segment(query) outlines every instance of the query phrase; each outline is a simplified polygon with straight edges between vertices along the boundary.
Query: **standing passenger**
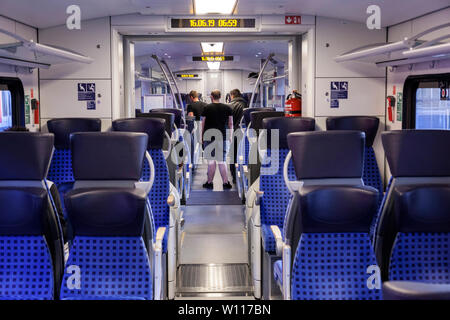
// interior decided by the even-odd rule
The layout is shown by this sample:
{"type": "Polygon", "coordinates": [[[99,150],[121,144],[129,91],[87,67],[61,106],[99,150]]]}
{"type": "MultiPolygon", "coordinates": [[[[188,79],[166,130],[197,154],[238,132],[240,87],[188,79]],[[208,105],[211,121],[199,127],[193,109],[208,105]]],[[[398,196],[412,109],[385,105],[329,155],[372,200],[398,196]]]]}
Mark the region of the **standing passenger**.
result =
{"type": "MultiPolygon", "coordinates": [[[[231,101],[229,105],[232,109],[234,127],[234,131],[238,130],[241,119],[243,115],[243,110],[248,107],[246,100],[243,98],[239,89],[235,89],[230,92],[231,101]]],[[[239,142],[237,137],[233,137],[232,143],[231,150],[233,150],[233,161],[230,165],[230,170],[234,185],[236,182],[236,169],[235,165],[237,162],[237,156],[238,144],[239,142]]]]}
{"type": "Polygon", "coordinates": [[[213,189],[213,181],[216,169],[216,159],[218,163],[219,169],[223,182],[223,189],[231,189],[232,187],[228,180],[226,162],[226,145],[227,137],[226,133],[227,127],[231,132],[233,129],[233,121],[232,110],[228,105],[220,103],[221,93],[218,89],[211,92],[211,97],[212,103],[207,105],[202,115],[204,116],[203,123],[203,142],[204,154],[208,161],[207,182],[202,186],[207,189],[213,189]],[[210,152],[212,157],[209,157],[207,146],[216,141],[215,148],[210,152]],[[216,153],[217,146],[222,147],[222,155],[216,153]],[[215,137],[217,136],[208,137],[215,131],[223,136],[215,137]]]}
{"type": "Polygon", "coordinates": [[[188,116],[195,116],[195,121],[200,121],[200,118],[207,104],[199,100],[198,92],[193,90],[189,92],[189,96],[192,101],[187,107],[188,116]]]}

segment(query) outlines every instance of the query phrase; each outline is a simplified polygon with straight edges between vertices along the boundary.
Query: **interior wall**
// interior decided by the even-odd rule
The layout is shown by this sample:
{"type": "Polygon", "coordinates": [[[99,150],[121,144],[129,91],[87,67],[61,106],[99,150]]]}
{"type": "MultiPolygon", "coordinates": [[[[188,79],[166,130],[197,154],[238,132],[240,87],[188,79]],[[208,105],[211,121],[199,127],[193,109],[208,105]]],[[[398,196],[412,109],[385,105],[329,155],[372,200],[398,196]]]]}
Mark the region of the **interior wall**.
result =
{"type": "MultiPolygon", "coordinates": [[[[19,78],[22,82],[24,89],[24,94],[31,97],[31,92],[33,92],[33,98],[39,99],[39,92],[38,69],[33,69],[30,74],[29,68],[19,67],[11,66],[13,65],[0,64],[0,77],[12,77],[19,78]]],[[[37,29],[15,21],[2,16],[0,16],[0,28],[7,30],[27,39],[37,42],[38,40],[37,29]]],[[[39,124],[36,125],[31,123],[25,125],[32,131],[39,131],[39,124]]],[[[5,35],[1,34],[0,37],[0,42],[8,42],[5,35]]],[[[32,122],[33,118],[29,120],[32,122]]]]}
{"type": "Polygon", "coordinates": [[[90,64],[84,64],[75,62],[56,65],[47,70],[41,70],[40,76],[41,98],[41,124],[44,131],[46,130],[46,123],[49,119],[65,117],[97,117],[102,119],[102,130],[110,129],[112,118],[112,86],[111,53],[111,34],[110,17],[92,20],[82,21],[81,30],[68,30],[65,25],[44,29],[39,29],[39,41],[42,43],[61,47],[72,50],[93,58],[94,62],[90,64]],[[78,101],[78,83],[94,83],[96,87],[96,107],[92,110],[88,110],[86,101],[78,101]]]}
{"type": "MultiPolygon", "coordinates": [[[[403,86],[406,79],[410,75],[433,74],[446,73],[450,73],[450,59],[436,61],[435,63],[427,62],[416,64],[411,66],[407,65],[387,69],[387,95],[392,95],[395,86],[396,93],[403,92],[403,86]]],[[[446,23],[450,22],[450,8],[448,8],[399,24],[388,28],[388,41],[391,42],[402,40],[406,37],[410,37],[430,28],[446,23]]],[[[387,122],[387,130],[398,130],[402,129],[402,122],[397,120],[395,116],[397,109],[394,110],[394,122],[387,122]]],[[[450,34],[450,27],[425,36],[422,40],[430,40],[446,34],[450,34]]],[[[390,178],[389,166],[386,167],[387,175],[390,178]]]]}
{"type": "MultiPolygon", "coordinates": [[[[403,85],[407,77],[411,75],[432,74],[446,73],[450,72],[450,59],[439,60],[435,63],[427,62],[411,65],[413,66],[406,65],[395,68],[388,68],[387,75],[387,95],[392,95],[395,86],[397,92],[403,92],[403,85]]],[[[396,25],[388,28],[388,41],[391,42],[400,41],[406,37],[410,37],[435,26],[450,22],[450,8],[448,8],[396,25]]],[[[431,40],[443,35],[450,34],[450,27],[431,33],[421,38],[424,40],[431,40]]],[[[393,124],[392,122],[388,122],[387,126],[389,130],[396,130],[402,128],[402,123],[395,118],[393,124]]]]}
{"type": "MultiPolygon", "coordinates": [[[[318,128],[326,131],[326,118],[332,116],[339,116],[362,115],[375,116],[380,119],[380,132],[385,129],[385,68],[380,68],[372,64],[361,62],[352,62],[338,63],[334,61],[335,57],[352,49],[375,43],[384,43],[386,39],[386,29],[374,30],[369,30],[365,24],[317,16],[315,32],[315,64],[314,87],[314,114],[318,128]],[[339,107],[331,108],[331,85],[332,81],[348,82],[348,99],[339,99],[339,107]]],[[[379,134],[374,143],[374,148],[380,170],[383,176],[385,167],[384,152],[379,134]]],[[[313,43],[312,39],[308,39],[310,35],[303,38],[303,43],[313,43]]],[[[303,87],[303,91],[311,94],[311,88],[303,87]]],[[[304,68],[304,72],[311,77],[311,71],[304,68]]]]}

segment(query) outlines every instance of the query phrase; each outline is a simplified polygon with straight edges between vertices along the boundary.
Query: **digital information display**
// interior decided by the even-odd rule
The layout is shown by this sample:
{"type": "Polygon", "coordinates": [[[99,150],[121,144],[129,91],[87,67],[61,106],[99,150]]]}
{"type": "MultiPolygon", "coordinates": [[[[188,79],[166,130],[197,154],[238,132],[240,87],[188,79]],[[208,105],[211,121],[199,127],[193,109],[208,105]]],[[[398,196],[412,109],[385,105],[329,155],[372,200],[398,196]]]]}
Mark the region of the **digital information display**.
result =
{"type": "Polygon", "coordinates": [[[169,18],[169,26],[168,30],[175,31],[198,31],[208,29],[208,31],[234,30],[251,31],[256,31],[257,24],[256,22],[256,18],[189,18],[169,18]]]}
{"type": "Polygon", "coordinates": [[[179,78],[186,79],[192,79],[199,78],[199,75],[197,74],[177,74],[178,79],[179,78]]]}
{"type": "Polygon", "coordinates": [[[215,62],[230,61],[234,61],[234,56],[193,56],[192,59],[192,61],[196,62],[200,61],[215,62]]]}

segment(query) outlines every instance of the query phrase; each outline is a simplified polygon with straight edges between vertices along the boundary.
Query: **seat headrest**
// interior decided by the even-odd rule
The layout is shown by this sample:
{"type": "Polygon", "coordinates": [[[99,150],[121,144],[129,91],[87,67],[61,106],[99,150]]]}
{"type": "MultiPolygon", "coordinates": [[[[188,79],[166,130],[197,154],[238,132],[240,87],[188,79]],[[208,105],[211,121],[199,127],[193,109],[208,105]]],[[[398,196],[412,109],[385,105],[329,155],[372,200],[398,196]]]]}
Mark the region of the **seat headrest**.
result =
{"type": "Polygon", "coordinates": [[[450,176],[450,131],[440,130],[396,130],[382,133],[382,141],[391,173],[395,177],[423,177],[450,176]]]}
{"type": "Polygon", "coordinates": [[[70,149],[70,134],[77,132],[97,132],[101,131],[101,120],[97,118],[60,118],[58,119],[52,119],[47,122],[47,125],[49,132],[55,134],[55,148],[60,149],[70,149]]]}
{"type": "Polygon", "coordinates": [[[257,112],[253,112],[250,114],[251,122],[251,128],[259,132],[259,130],[263,128],[263,120],[267,118],[280,117],[284,117],[284,112],[272,111],[255,111],[257,112]]]}
{"type": "Polygon", "coordinates": [[[42,180],[46,177],[51,159],[54,141],[54,135],[50,133],[11,132],[2,132],[0,135],[0,180],[42,180]]]}
{"type": "Polygon", "coordinates": [[[275,111],[275,109],[273,108],[260,108],[254,107],[256,108],[245,108],[243,111],[243,121],[247,128],[251,120],[251,118],[250,116],[252,112],[263,111],[275,111]]]}
{"type": "Polygon", "coordinates": [[[162,149],[164,140],[165,120],[157,118],[130,118],[128,119],[121,119],[113,121],[112,125],[113,131],[130,132],[137,132],[146,133],[148,136],[148,150],[153,149],[162,149]]]}
{"type": "Polygon", "coordinates": [[[365,132],[366,138],[366,146],[370,148],[373,144],[378,131],[380,119],[376,117],[364,116],[343,116],[341,117],[331,117],[327,118],[326,123],[327,130],[354,130],[361,131],[365,132]]]}
{"type": "Polygon", "coordinates": [[[87,188],[85,189],[77,189],[69,191],[66,195],[64,201],[74,234],[80,236],[142,236],[143,230],[145,213],[146,199],[145,191],[138,189],[126,189],[128,188],[108,189],[87,188]]]}
{"type": "Polygon", "coordinates": [[[363,170],[364,144],[364,132],[358,131],[317,131],[315,132],[308,132],[290,133],[287,138],[289,147],[292,152],[292,157],[297,179],[315,179],[338,178],[361,178],[363,170]]]}
{"type": "Polygon", "coordinates": [[[395,187],[393,191],[397,227],[400,232],[450,232],[450,185],[418,184],[420,185],[406,185],[395,187]]]}
{"type": "Polygon", "coordinates": [[[29,187],[21,188],[12,188],[0,187],[0,235],[39,235],[43,234],[43,228],[48,206],[47,191],[43,188],[33,188],[29,187]]]}
{"type": "Polygon", "coordinates": [[[174,124],[178,127],[176,128],[180,128],[182,124],[182,117],[183,111],[179,109],[171,108],[159,108],[155,109],[151,109],[149,113],[158,112],[170,113],[174,115],[174,124]]]}
{"type": "Polygon", "coordinates": [[[174,127],[174,123],[175,115],[171,113],[161,112],[153,112],[149,113],[142,113],[137,115],[138,118],[156,118],[165,120],[165,129],[169,136],[171,135],[174,127]]]}
{"type": "Polygon", "coordinates": [[[307,131],[315,131],[315,121],[313,118],[299,117],[277,117],[275,118],[266,118],[262,120],[263,128],[268,130],[267,136],[268,142],[268,148],[271,148],[271,142],[270,140],[271,134],[270,130],[276,129],[279,130],[279,149],[288,149],[287,136],[289,133],[307,131]]]}
{"type": "Polygon", "coordinates": [[[148,140],[148,136],[143,133],[115,132],[102,132],[100,133],[76,133],[71,135],[72,157],[72,163],[75,180],[134,180],[138,181],[140,179],[145,153],[147,149],[148,140]]]}
{"type": "Polygon", "coordinates": [[[302,216],[301,220],[303,232],[316,233],[368,232],[371,224],[378,208],[378,191],[372,187],[364,186],[318,186],[314,187],[303,187],[300,193],[300,212],[302,216]]]}

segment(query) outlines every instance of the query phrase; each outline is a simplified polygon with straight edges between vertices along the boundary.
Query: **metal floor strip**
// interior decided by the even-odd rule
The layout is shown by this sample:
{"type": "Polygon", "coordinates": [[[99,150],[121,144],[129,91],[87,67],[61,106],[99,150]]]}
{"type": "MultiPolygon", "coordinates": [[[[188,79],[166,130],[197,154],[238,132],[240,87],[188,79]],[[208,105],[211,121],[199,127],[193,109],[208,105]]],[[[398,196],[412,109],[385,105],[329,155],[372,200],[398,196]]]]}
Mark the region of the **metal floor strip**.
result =
{"type": "Polygon", "coordinates": [[[219,294],[247,295],[252,293],[251,279],[247,264],[210,264],[200,265],[180,265],[178,272],[178,289],[177,291],[179,295],[186,295],[193,294],[197,295],[214,293],[219,294]]]}

